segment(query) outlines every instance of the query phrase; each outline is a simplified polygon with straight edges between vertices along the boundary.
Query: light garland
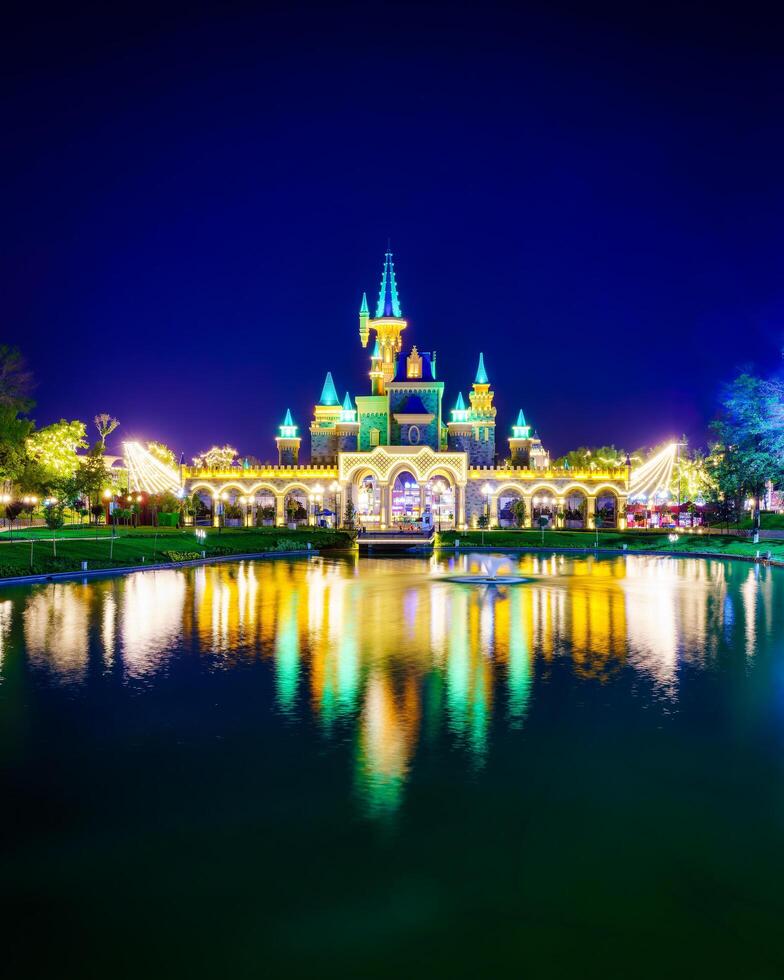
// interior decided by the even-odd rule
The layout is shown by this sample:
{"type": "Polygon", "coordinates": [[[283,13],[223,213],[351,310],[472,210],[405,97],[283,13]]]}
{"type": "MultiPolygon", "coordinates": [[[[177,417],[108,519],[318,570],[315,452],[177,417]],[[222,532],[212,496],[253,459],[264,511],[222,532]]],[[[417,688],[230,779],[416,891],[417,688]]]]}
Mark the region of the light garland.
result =
{"type": "Polygon", "coordinates": [[[136,442],[123,442],[126,465],[129,473],[130,488],[135,491],[154,494],[167,493],[177,494],[180,489],[180,483],[177,471],[166,465],[136,442]]]}
{"type": "Polygon", "coordinates": [[[629,499],[643,501],[654,498],[659,494],[667,493],[671,482],[677,447],[678,443],[674,442],[664,447],[661,451],[632,473],[629,491],[629,499]]]}

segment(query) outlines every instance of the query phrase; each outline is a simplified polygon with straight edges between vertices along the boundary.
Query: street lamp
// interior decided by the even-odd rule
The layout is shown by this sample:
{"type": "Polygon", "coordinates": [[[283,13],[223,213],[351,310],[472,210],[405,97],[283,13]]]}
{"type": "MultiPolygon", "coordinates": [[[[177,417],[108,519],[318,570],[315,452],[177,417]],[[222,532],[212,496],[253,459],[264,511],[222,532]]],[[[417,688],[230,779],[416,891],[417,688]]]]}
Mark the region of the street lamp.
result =
{"type": "Polygon", "coordinates": [[[312,525],[315,525],[315,494],[311,493],[308,498],[310,503],[310,519],[309,523],[312,525]]]}

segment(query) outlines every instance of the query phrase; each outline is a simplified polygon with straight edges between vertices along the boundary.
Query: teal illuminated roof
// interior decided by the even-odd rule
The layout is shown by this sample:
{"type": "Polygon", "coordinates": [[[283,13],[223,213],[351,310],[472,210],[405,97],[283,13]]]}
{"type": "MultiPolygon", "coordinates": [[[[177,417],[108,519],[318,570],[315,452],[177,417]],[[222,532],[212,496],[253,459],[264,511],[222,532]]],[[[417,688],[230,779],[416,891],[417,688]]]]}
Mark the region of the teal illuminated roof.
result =
{"type": "Polygon", "coordinates": [[[485,385],[490,383],[485,369],[483,357],[483,353],[480,352],[478,366],[474,382],[474,384],[480,384],[485,385]]]}
{"type": "Polygon", "coordinates": [[[372,358],[376,359],[380,359],[381,355],[379,343],[377,338],[376,338],[372,354],[372,358]]]}
{"type": "Polygon", "coordinates": [[[526,427],[527,425],[523,410],[520,409],[515,423],[515,427],[526,427]]]}
{"type": "Polygon", "coordinates": [[[367,314],[369,311],[366,293],[363,292],[362,301],[360,309],[360,314],[367,314]]]}
{"type": "Polygon", "coordinates": [[[465,411],[465,404],[461,391],[458,395],[454,408],[454,411],[465,411]]]}
{"type": "Polygon", "coordinates": [[[284,422],[279,428],[281,438],[297,438],[296,434],[297,428],[293,421],[292,415],[290,409],[287,409],[284,422]]]}
{"type": "Polygon", "coordinates": [[[348,411],[353,411],[354,409],[350,395],[347,390],[342,406],[343,410],[348,411]]]}
{"type": "Polygon", "coordinates": [[[385,259],[378,302],[376,309],[376,317],[394,317],[398,318],[402,317],[402,313],[398,295],[391,249],[385,253],[385,259]]]}
{"type": "Polygon", "coordinates": [[[331,373],[332,372],[328,372],[324,383],[318,404],[322,406],[338,406],[340,403],[331,373]]]}

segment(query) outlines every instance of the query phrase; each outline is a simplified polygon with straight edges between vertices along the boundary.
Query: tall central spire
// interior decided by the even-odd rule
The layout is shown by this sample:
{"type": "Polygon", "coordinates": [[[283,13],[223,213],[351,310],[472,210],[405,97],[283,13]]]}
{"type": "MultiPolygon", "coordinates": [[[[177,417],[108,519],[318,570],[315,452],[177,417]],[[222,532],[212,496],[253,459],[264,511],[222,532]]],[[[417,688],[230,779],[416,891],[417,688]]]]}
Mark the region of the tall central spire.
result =
{"type": "Polygon", "coordinates": [[[402,313],[397,288],[391,249],[388,245],[385,258],[379,297],[376,309],[376,318],[384,318],[389,317],[402,318],[402,313]]]}

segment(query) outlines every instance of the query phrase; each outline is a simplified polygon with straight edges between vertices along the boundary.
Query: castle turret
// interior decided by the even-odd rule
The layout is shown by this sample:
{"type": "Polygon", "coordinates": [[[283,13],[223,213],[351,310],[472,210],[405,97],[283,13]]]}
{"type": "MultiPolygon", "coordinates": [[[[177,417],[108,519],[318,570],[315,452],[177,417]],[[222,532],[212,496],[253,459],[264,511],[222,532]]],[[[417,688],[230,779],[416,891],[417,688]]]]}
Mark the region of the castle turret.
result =
{"type": "Polygon", "coordinates": [[[360,311],[360,337],[363,347],[367,346],[371,331],[375,331],[380,356],[380,390],[376,390],[379,386],[378,382],[374,380],[371,394],[378,395],[384,394],[387,384],[392,381],[396,373],[397,356],[402,347],[401,334],[408,324],[403,317],[397,286],[391,251],[388,247],[385,257],[379,294],[374,317],[369,318],[365,296],[360,311]]]}
{"type": "Polygon", "coordinates": [[[512,428],[512,435],[508,440],[512,465],[516,467],[523,467],[535,469],[546,469],[549,464],[549,455],[542,445],[541,441],[535,433],[531,436],[531,426],[527,423],[523,410],[520,409],[516,420],[512,428]]]}
{"type": "Polygon", "coordinates": [[[362,300],[359,315],[359,330],[360,338],[363,348],[367,346],[369,335],[368,318],[369,320],[369,311],[366,293],[363,292],[362,300]]]}
{"type": "Polygon", "coordinates": [[[314,407],[314,417],[310,425],[311,441],[311,462],[325,464],[333,464],[337,458],[338,444],[337,424],[340,420],[342,408],[337,393],[331,373],[327,372],[318,404],[314,407]]]}
{"type": "Polygon", "coordinates": [[[469,419],[470,411],[466,407],[461,391],[458,395],[454,408],[450,411],[450,419],[447,425],[447,444],[450,451],[470,453],[473,434],[473,428],[469,419]]]}
{"type": "Polygon", "coordinates": [[[470,454],[470,462],[472,466],[493,466],[495,459],[495,423],[496,409],[493,405],[494,394],[491,389],[489,380],[484,364],[483,353],[480,353],[477,371],[469,398],[471,403],[470,418],[473,433],[470,454]]]}
{"type": "Polygon", "coordinates": [[[337,445],[338,451],[343,452],[357,451],[358,446],[358,438],[360,426],[357,416],[357,410],[352,403],[350,395],[347,391],[342,405],[340,419],[336,425],[337,445]]]}
{"type": "Polygon", "coordinates": [[[299,453],[301,438],[297,436],[297,427],[294,423],[290,410],[287,409],[284,422],[279,428],[280,435],[276,437],[279,465],[287,465],[292,466],[298,464],[299,453]]]}

